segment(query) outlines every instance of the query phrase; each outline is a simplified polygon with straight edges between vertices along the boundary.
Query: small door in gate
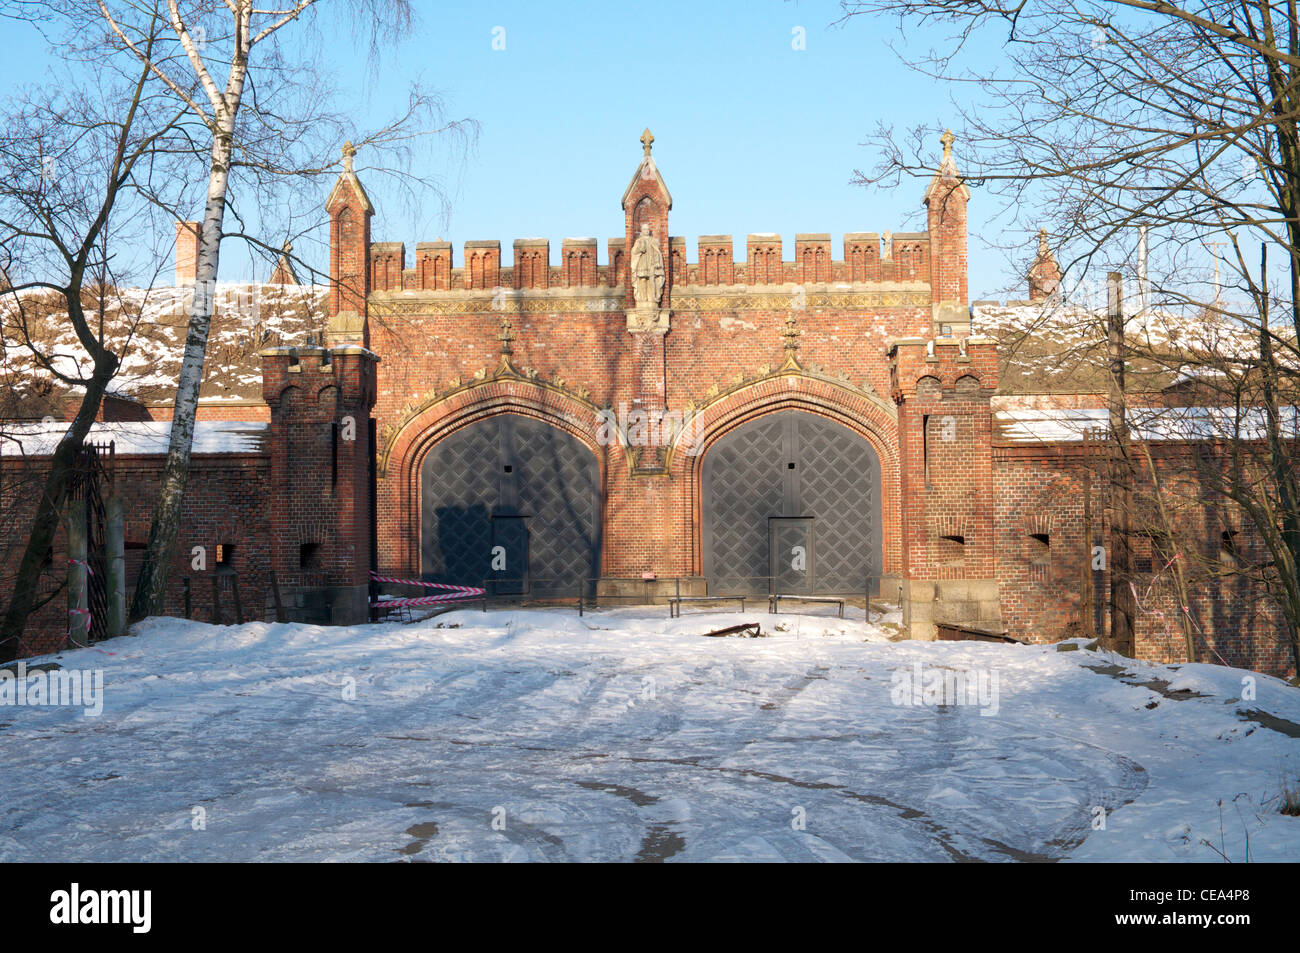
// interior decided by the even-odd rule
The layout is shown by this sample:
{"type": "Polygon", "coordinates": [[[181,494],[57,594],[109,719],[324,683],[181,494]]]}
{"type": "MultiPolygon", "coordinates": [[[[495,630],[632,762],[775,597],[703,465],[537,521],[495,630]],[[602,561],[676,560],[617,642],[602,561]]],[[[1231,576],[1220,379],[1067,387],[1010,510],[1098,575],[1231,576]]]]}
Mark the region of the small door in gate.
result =
{"type": "Polygon", "coordinates": [[[813,590],[814,570],[813,519],[804,517],[771,517],[769,521],[769,547],[770,569],[773,591],[782,594],[811,594],[813,590]]]}
{"type": "Polygon", "coordinates": [[[491,571],[489,577],[493,585],[489,592],[501,594],[520,594],[525,592],[528,569],[528,518],[520,516],[492,516],[492,530],[491,571]]]}

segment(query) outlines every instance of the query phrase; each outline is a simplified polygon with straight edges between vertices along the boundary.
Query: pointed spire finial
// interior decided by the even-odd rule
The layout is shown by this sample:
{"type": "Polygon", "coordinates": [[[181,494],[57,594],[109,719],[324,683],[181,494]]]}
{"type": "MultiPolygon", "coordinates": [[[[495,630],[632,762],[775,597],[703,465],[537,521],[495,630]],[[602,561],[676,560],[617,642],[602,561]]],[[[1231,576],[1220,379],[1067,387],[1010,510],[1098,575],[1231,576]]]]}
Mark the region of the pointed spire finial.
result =
{"type": "Polygon", "coordinates": [[[290,240],[286,239],[282,245],[281,253],[268,283],[284,285],[298,285],[299,281],[293,263],[291,255],[293,246],[290,240]]]}
{"type": "Polygon", "coordinates": [[[1047,228],[1041,226],[1038,231],[1038,246],[1037,253],[1028,271],[1029,297],[1031,302],[1044,300],[1057,292],[1061,284],[1062,273],[1049,244],[1047,228]]]}
{"type": "Polygon", "coordinates": [[[643,145],[644,154],[650,157],[654,137],[651,132],[647,127],[640,138],[643,145]]]}
{"type": "Polygon", "coordinates": [[[344,171],[349,173],[353,171],[353,159],[356,155],[357,151],[351,140],[346,140],[341,149],[343,160],[344,171]]]}
{"type": "Polygon", "coordinates": [[[963,201],[970,199],[970,191],[959,169],[953,153],[953,145],[957,138],[951,129],[946,129],[939,138],[943,148],[942,156],[924,196],[924,202],[928,205],[936,193],[945,196],[956,195],[963,201]],[[956,190],[954,193],[952,180],[956,180],[956,190]]]}

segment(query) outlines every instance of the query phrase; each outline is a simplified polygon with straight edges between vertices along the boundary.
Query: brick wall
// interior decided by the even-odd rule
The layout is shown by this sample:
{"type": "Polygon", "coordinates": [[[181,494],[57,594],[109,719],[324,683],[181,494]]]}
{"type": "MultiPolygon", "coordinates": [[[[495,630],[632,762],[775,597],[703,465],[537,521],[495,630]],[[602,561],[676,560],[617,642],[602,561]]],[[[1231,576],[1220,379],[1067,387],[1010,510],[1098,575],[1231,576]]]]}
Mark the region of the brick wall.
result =
{"type": "MultiPolygon", "coordinates": [[[[270,500],[266,491],[270,462],[264,454],[213,454],[193,457],[181,518],[181,533],[169,573],[165,614],[179,616],[184,612],[184,579],[190,579],[193,618],[212,622],[212,581],[217,571],[216,546],[228,549],[229,567],[237,573],[245,619],[262,619],[269,592],[270,500]],[[192,565],[194,546],[206,547],[206,569],[197,571],[192,565]]],[[[162,468],[161,456],[116,456],[114,490],[123,500],[127,579],[127,599],[130,603],[148,534],[162,468]]],[[[6,456],[0,464],[4,517],[0,522],[0,580],[11,581],[21,559],[34,509],[34,491],[47,473],[48,458],[21,460],[6,456]]],[[[67,630],[67,597],[60,593],[29,620],[26,639],[28,656],[57,650],[63,646],[67,630]]],[[[65,530],[61,525],[49,571],[42,581],[42,595],[50,592],[64,581],[67,554],[65,530]]],[[[234,622],[233,604],[228,589],[223,589],[223,621],[234,622]]]]}
{"type": "MultiPolygon", "coordinates": [[[[1247,520],[1196,484],[1196,465],[1185,445],[1158,443],[1151,448],[1176,527],[1172,543],[1150,537],[1163,524],[1151,510],[1152,484],[1139,476],[1135,488],[1136,508],[1133,582],[1137,590],[1136,656],[1170,664],[1188,660],[1180,606],[1169,558],[1181,551],[1195,633],[1196,661],[1223,663],[1285,676],[1295,675],[1290,651],[1282,640],[1283,619],[1260,585],[1219,571],[1225,526],[1233,533],[1233,545],[1241,561],[1266,560],[1262,543],[1247,520]]],[[[994,449],[994,488],[998,575],[1004,623],[1012,635],[1039,643],[1085,634],[1086,607],[1082,599],[1088,573],[1092,576],[1094,632],[1105,634],[1111,573],[1092,570],[1092,545],[1109,546],[1107,475],[1095,448],[1087,459],[1080,443],[1039,446],[999,446],[994,449]],[[1085,469],[1092,472],[1092,541],[1084,539],[1085,469]]]]}
{"type": "MultiPolygon", "coordinates": [[[[920,521],[915,576],[992,577],[988,395],[996,384],[996,361],[979,349],[974,369],[945,378],[941,410],[954,417],[958,443],[935,445],[933,485],[908,487],[889,351],[895,340],[932,337],[938,288],[950,307],[965,308],[966,189],[955,175],[940,177],[925,194],[930,228],[925,233],[845,234],[838,259],[828,233],[798,233],[787,261],[779,234],[747,235],[739,262],[731,235],[700,236],[693,262],[687,240],[668,233],[672,196],[647,150],[622,198],[624,236],[608,241],[603,263],[595,239],[566,239],[554,264],[546,239],[516,239],[512,265],[501,267],[500,242],[466,241],[462,269],[451,268],[451,245],[439,243],[437,255],[448,271],[445,283],[430,266],[414,268],[410,284],[393,284],[395,242],[370,245],[373,293],[368,297],[370,346],[381,356],[374,413],[380,433],[379,563],[388,570],[419,572],[419,469],[431,445],[456,429],[497,412],[534,416],[583,439],[601,464],[603,515],[602,573],[613,576],[698,574],[701,570],[699,452],[659,454],[600,444],[595,431],[601,409],[636,406],[692,418],[701,448],[753,417],[789,409],[809,410],[842,422],[869,440],[881,461],[884,570],[905,572],[905,516],[923,496],[933,514],[920,521]],[[624,281],[631,247],[645,226],[658,242],[667,274],[662,306],[672,311],[668,333],[628,332],[633,289],[624,281]],[[969,526],[962,566],[930,559],[924,536],[945,520],[969,526]],[[508,318],[509,355],[502,351],[500,337],[508,318]],[[969,392],[962,375],[977,383],[978,394],[969,392]]],[[[931,411],[924,393],[901,412],[916,414],[918,444],[931,411]]],[[[949,370],[969,359],[953,339],[949,370]]],[[[333,195],[346,195],[352,184],[342,177],[333,195]]]]}
{"type": "MultiPolygon", "coordinates": [[[[512,298],[504,305],[512,325],[512,360],[521,378],[514,383],[516,409],[549,406],[557,389],[570,398],[562,410],[531,411],[558,426],[584,431],[606,474],[605,573],[613,576],[653,571],[665,575],[698,571],[691,493],[668,477],[632,476],[631,461],[620,448],[601,447],[593,436],[600,408],[631,404],[647,386],[621,310],[617,298],[594,297],[571,304],[557,297],[554,311],[535,311],[529,298],[512,298]]],[[[664,403],[669,411],[702,410],[737,389],[753,388],[778,372],[784,358],[782,328],[794,302],[804,306],[797,314],[800,364],[824,392],[823,405],[848,407],[868,396],[889,405],[888,347],[891,340],[929,332],[929,301],[923,289],[902,293],[859,292],[859,298],[880,300],[866,307],[842,293],[843,306],[825,307],[789,285],[766,289],[765,300],[742,294],[700,310],[675,310],[672,329],[663,340],[664,403]],[[916,304],[892,304],[891,298],[910,299],[916,304]]],[[[452,295],[376,295],[372,300],[371,346],[381,356],[375,414],[381,433],[381,453],[389,460],[379,484],[381,566],[413,572],[418,508],[403,496],[422,459],[414,450],[405,458],[401,448],[476,419],[497,401],[492,379],[500,363],[500,312],[488,311],[486,300],[452,295]]],[[[896,440],[893,418],[852,422],[880,443],[882,464],[890,468],[896,440]]],[[[886,495],[887,524],[896,525],[897,496],[886,495]]],[[[897,537],[886,537],[886,553],[898,553],[897,537]]],[[[775,399],[765,408],[772,413],[784,406],[775,399]]]]}

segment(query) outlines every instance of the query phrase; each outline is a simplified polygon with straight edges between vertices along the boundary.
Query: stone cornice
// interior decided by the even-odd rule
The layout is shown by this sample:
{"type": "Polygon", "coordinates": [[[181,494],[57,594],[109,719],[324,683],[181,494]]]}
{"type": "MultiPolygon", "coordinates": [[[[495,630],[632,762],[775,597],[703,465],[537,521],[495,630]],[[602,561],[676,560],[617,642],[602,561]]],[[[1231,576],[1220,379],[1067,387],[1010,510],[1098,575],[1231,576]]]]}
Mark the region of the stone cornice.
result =
{"type": "MultiPolygon", "coordinates": [[[[785,285],[679,286],[672,289],[669,309],[679,312],[722,311],[782,311],[790,309],[792,300],[798,293],[802,310],[855,310],[886,307],[928,307],[931,303],[930,287],[924,282],[785,285]]],[[[625,295],[621,286],[532,289],[489,289],[438,291],[409,290],[372,292],[369,301],[373,316],[400,315],[597,313],[615,313],[624,310],[625,295]]]]}

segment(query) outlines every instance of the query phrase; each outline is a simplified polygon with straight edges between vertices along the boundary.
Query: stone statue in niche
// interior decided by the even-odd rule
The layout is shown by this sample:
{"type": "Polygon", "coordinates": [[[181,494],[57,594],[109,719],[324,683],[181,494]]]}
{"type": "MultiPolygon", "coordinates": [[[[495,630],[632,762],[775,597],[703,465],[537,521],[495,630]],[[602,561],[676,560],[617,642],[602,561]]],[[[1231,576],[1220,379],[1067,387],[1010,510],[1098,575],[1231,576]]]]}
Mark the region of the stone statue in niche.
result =
{"type": "Polygon", "coordinates": [[[657,309],[661,300],[666,278],[663,258],[658,242],[650,233],[649,226],[642,224],[640,235],[634,243],[631,254],[631,268],[635,306],[639,309],[657,309]]]}

